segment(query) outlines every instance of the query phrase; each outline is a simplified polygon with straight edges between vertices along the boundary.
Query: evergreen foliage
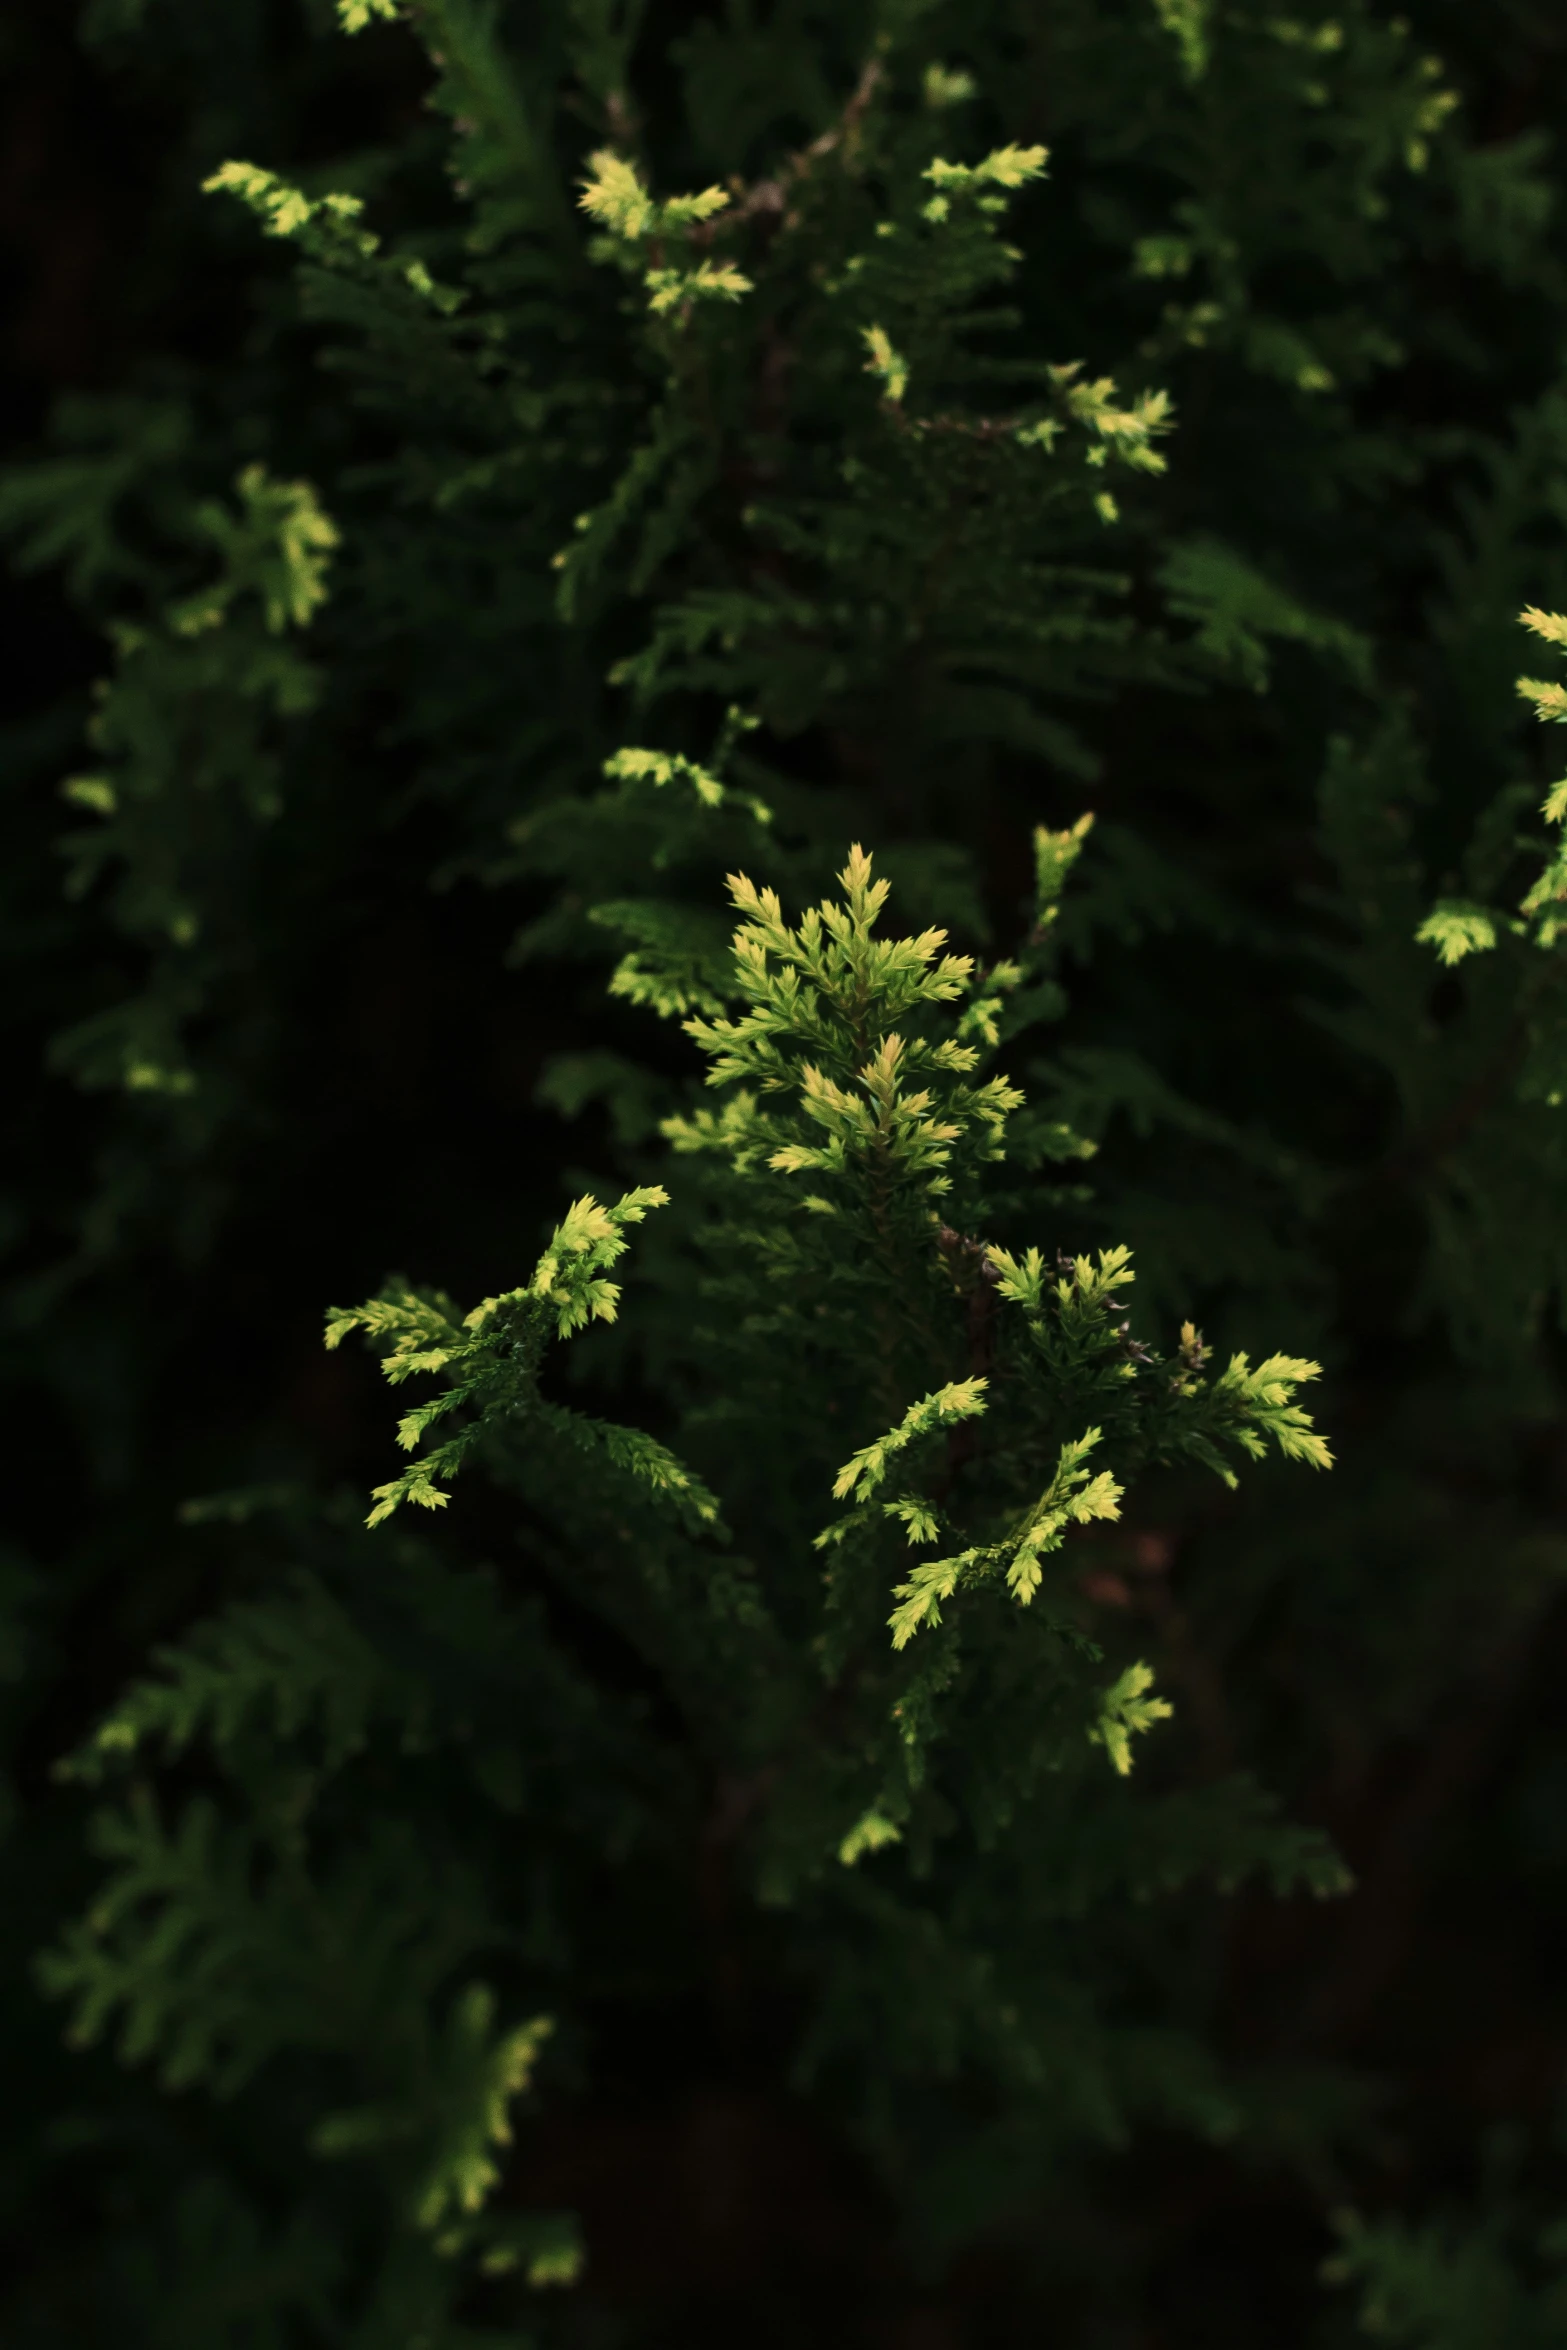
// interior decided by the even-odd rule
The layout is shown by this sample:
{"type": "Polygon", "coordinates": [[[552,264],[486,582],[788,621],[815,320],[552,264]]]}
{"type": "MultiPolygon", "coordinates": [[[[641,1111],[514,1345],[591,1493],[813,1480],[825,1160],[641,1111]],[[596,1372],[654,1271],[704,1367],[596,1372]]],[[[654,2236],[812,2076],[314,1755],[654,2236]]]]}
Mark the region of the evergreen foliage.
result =
{"type": "MultiPolygon", "coordinates": [[[[1205,1876],[1335,1892],[1344,1874],[1323,1838],[1274,1824],[1244,1778],[1128,1803],[1133,1740],[1171,1714],[1139,1658],[1106,1679],[1104,1650],[1082,1629],[1069,1531],[1119,1519],[1129,1485],[1153,1463],[1198,1462],[1233,1484],[1229,1453],[1330,1462],[1294,1392],[1319,1366],[1280,1356],[1206,1375],[1207,1350],[1190,1322],[1170,1358],[1128,1337],[1126,1248],[1050,1263],[953,1228],[988,1223],[1008,1123],[1023,1097],[1003,1075],[983,1076],[1024,969],[943,952],[945,933],[878,939],[889,887],[855,848],[831,899],[788,926],[776,894],[737,876],[729,1016],[685,1021],[729,1100],[664,1122],[676,1152],[719,1162],[703,1198],[697,1311],[681,1368],[684,1441],[720,1490],[640,1429],[595,1421],[540,1392],[545,1348],[618,1311],[614,1267],[662,1189],[573,1204],[526,1283],[459,1318],[447,1299],[399,1289],[330,1318],[328,1345],[363,1331],[392,1383],[438,1381],[396,1431],[414,1466],[376,1490],[371,1529],[408,1502],[434,1508],[470,1452],[488,1456],[582,1602],[602,1611],[678,1713],[680,1743],[725,1792],[717,1819],[693,1801],[636,1822],[680,1880],[716,1840],[727,1891],[772,1924],[753,1964],[800,2002],[801,2077],[829,2074],[934,2226],[960,2164],[1081,2129],[1118,2136],[1141,2108],[1219,2133],[1235,2125],[1214,2070],[1125,2011],[1139,1962],[1124,1906],[1205,1876]],[[993,2078],[996,2110],[979,2130],[917,2114],[934,2090],[993,2078]],[[903,1984],[882,2025],[868,2030],[866,2003],[903,1984]],[[848,1511],[812,1531],[829,1494],[848,1511]]],[[[386,2250],[340,2322],[365,2327],[410,2292],[431,2327],[436,2296],[408,2249],[410,2224],[444,2257],[494,2271],[516,2232],[481,2216],[547,2020],[498,2029],[492,1989],[476,1979],[438,2016],[440,1989],[476,1948],[525,1950],[531,1923],[470,1837],[495,1787],[464,1772],[415,1837],[394,1817],[332,1854],[322,1784],[374,1749],[376,1716],[389,1712],[414,1756],[459,1732],[450,1691],[394,1679],[326,1591],[307,1580],[284,1600],[242,1603],[130,1691],[73,1767],[87,1778],[210,1743],[237,1817],[196,1796],[169,1822],[144,1788],[95,1829],[109,1877],[91,1912],[44,1961],[44,1987],[70,1999],[79,2042],[115,2023],[126,2062],[155,2061],[166,2085],[232,2096],[287,2051],[346,2060],[378,2093],[310,2124],[317,2156],[380,2155],[390,2176],[386,2250]]],[[[539,1632],[490,1671],[513,1722],[535,1719],[539,1632]]],[[[572,1978],[602,1979],[614,1965],[588,1918],[560,1917],[572,1978]]],[[[533,2284],[566,2275],[558,2232],[530,2261],[533,2284]]],[[[655,1750],[636,1771],[647,1788],[669,1782],[655,1750]]],[[[531,1843],[512,1760],[508,1808],[531,1843]]]]}
{"type": "MultiPolygon", "coordinates": [[[[1562,1574],[1562,785],[1544,785],[1518,712],[1567,716],[1567,687],[1512,675],[1517,621],[1563,650],[1561,59],[1523,0],[1498,0],[1499,36],[1438,4],[1261,10],[1245,0],[779,0],[776,6],[348,0],[289,19],[232,0],[229,56],[200,0],[119,0],[82,19],[102,73],[180,93],[162,243],[247,298],[220,351],[168,358],[60,403],[47,447],[0,478],[12,560],[103,635],[104,682],[11,730],[15,1066],[48,1068],[15,1158],[3,1324],[28,1453],[76,1462],[0,1564],[17,1786],[8,1867],[19,2110],[2,2175],[19,2238],[8,2342],[439,2346],[825,2331],[847,2343],[925,2315],[969,2339],[1335,2341],[1356,2325],[1431,2350],[1558,2336],[1561,2155],[1533,2083],[1486,2142],[1486,2032],[1419,1949],[1535,1953],[1511,1884],[1559,1871],[1563,1757],[1549,1714],[1562,1574]],[[776,2252],[726,2286],[614,2281],[618,2214],[577,2189],[558,2131],[718,2086],[859,2165],[823,2274],[776,2252]],[[1172,2238],[1177,2177],[1250,2278],[1248,2194],[1284,2215],[1274,2284],[1234,2299],[1172,2238]],[[323,158],[309,94],[376,90],[383,128],[323,158]],[[352,1336],[402,1391],[397,1471],[352,1336]],[[303,1352],[321,1301],[385,1284],[329,1318],[326,1370],[303,1352]]],[[[1560,1998],[1529,1992],[1529,2029],[1559,2072],[1560,1998]]]]}

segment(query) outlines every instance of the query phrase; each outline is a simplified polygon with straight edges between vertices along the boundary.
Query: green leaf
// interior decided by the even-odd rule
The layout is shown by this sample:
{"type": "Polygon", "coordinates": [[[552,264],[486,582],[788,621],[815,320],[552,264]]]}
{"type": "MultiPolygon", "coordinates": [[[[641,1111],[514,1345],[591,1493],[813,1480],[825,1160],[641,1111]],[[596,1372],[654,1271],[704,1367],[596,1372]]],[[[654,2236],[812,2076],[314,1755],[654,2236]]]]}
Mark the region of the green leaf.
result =
{"type": "Polygon", "coordinates": [[[1453,967],[1471,953],[1490,951],[1496,945],[1496,920],[1488,910],[1465,901],[1443,900],[1431,911],[1415,934],[1417,941],[1434,947],[1445,966],[1453,967]]]}
{"type": "Polygon", "coordinates": [[[1151,1668],[1140,1662],[1128,1666],[1102,1697],[1098,1719],[1088,1733],[1091,1742],[1103,1746],[1117,1774],[1126,1776],[1132,1767],[1131,1740],[1147,1731],[1158,1721],[1171,1718],[1173,1710],[1166,1701],[1148,1696],[1154,1677],[1151,1668]]]}

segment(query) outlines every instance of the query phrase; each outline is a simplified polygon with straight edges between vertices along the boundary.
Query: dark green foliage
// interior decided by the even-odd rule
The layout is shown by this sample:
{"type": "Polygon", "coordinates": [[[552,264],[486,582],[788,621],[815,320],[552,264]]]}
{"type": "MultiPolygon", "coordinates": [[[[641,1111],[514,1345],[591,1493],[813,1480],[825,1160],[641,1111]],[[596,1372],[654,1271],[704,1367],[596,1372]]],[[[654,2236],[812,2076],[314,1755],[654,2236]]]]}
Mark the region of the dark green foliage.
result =
{"type": "MultiPolygon", "coordinates": [[[[754,1912],[751,1994],[799,2004],[796,2077],[832,2085],[936,2235],[954,2233],[948,2204],[983,2210],[998,2157],[1122,2133],[1140,2110],[1225,2135],[1237,2120],[1213,2065],[1137,2015],[1135,1985],[1151,1962],[1125,1906],[1206,1876],[1340,1891],[1344,1872],[1320,1836],[1276,1827],[1244,1778],[1127,1803],[1132,1738],[1170,1714],[1136,1657],[1112,1677],[1079,1620],[1071,1530],[1119,1520],[1126,1486],[1153,1464],[1200,1463],[1233,1484],[1230,1456],[1329,1461],[1293,1391],[1318,1368],[1283,1356],[1206,1375],[1207,1350],[1189,1323],[1171,1359],[1127,1337],[1125,1249],[1051,1262],[966,1235],[991,1226],[1017,1088],[982,1071],[1025,970],[942,953],[943,934],[877,939],[887,888],[856,849],[831,900],[789,928],[773,893],[733,883],[742,922],[720,991],[738,1017],[687,1021],[729,1103],[665,1123],[677,1152],[715,1159],[699,1246],[713,1272],[684,1269],[680,1434],[698,1469],[638,1429],[590,1419],[540,1392],[545,1348],[617,1313],[626,1231],[669,1200],[657,1187],[571,1207],[528,1281],[458,1319],[448,1300],[399,1289],[330,1320],[328,1344],[362,1329],[394,1382],[439,1381],[397,1430],[415,1465],[376,1493],[372,1530],[405,1502],[443,1509],[448,1481],[476,1449],[524,1504],[534,1545],[641,1662],[680,1728],[643,1724],[631,1784],[666,1789],[679,1756],[686,1800],[641,1808],[634,1832],[679,1884],[709,1865],[754,1912]],[[994,2113],[964,2122],[962,2085],[986,2084],[994,2113]],[[700,1777],[725,1790],[702,1818],[700,1777]]],[[[442,1990],[480,1948],[543,1959],[535,1916],[534,1774],[514,1744],[491,1756],[423,1674],[395,1674],[316,1581],[236,1607],[132,1690],[73,1768],[81,1776],[207,1741],[231,1790],[232,1818],[199,1797],[167,1824],[146,1789],[97,1824],[106,1891],[43,1966],[44,1986],[71,1999],[80,2040],[115,2027],[124,2058],[230,2098],[286,2054],[353,2068],[375,2095],[310,2121],[312,2151],[382,2159],[395,2223],[368,2306],[411,2289],[410,2221],[445,2259],[493,2265],[511,2237],[483,2211],[544,2024],[496,2033],[493,1993],[475,1980],[437,2021],[442,1990]],[[362,1819],[336,1850],[350,1759],[373,1754],[382,1720],[416,1759],[455,1742],[471,1774],[440,1794],[427,1767],[418,1817],[362,1819]],[[532,1867],[517,1881],[474,1829],[499,1802],[532,1867]]],[[[510,1717],[538,1735],[547,1688],[576,1678],[542,1624],[519,1649],[492,1601],[488,1674],[510,1717]]],[[[558,1889],[555,1937],[579,1992],[613,1968],[596,1920],[558,1889]]],[[[431,1627],[448,1642],[473,1601],[435,1583],[431,1627]]],[[[572,1780],[601,1741],[562,1756],[567,1819],[586,1825],[572,1780]]],[[[1078,842],[1043,836],[1041,868],[1053,883],[1078,842]]],[[[554,2282],[560,2254],[549,2238],[530,2273],[554,2282]]]]}
{"type": "Polygon", "coordinates": [[[100,70],[180,117],[159,243],[229,304],[225,334],[172,360],[169,296],[151,291],[153,364],[60,405],[50,448],[0,479],[13,556],[109,639],[97,709],[53,706],[6,741],[20,808],[65,780],[65,876],[29,817],[7,917],[21,1065],[50,1068],[18,1160],[4,1329],[30,1456],[74,1446],[0,1584],[20,1701],[12,1999],[30,2043],[4,2188],[22,2235],[7,2340],[279,2346],[875,2334],[925,2321],[972,2340],[1331,2342],[1364,2323],[1429,2350],[1558,2337],[1551,2092],[1503,2092],[1512,2163],[1481,2162],[1497,2001],[1557,2066],[1560,1994],[1488,1988],[1548,1960],[1559,1921],[1562,1216],[1559,857],[1563,800],[1518,722],[1516,616],[1564,643],[1560,44],[1547,17],[1173,0],[727,6],[360,0],[284,14],[157,0],[87,13],[100,70]],[[569,2145],[708,2095],[746,2101],[775,2150],[805,2115],[848,2215],[818,2273],[772,2209],[753,2256],[710,2259],[689,2197],[651,2274],[616,2266],[644,2180],[598,2200],[569,2145]],[[352,1332],[411,1390],[394,1465],[352,1332]],[[1253,2254],[1249,2196],[1281,2215],[1278,2258],[1253,2254]]]}

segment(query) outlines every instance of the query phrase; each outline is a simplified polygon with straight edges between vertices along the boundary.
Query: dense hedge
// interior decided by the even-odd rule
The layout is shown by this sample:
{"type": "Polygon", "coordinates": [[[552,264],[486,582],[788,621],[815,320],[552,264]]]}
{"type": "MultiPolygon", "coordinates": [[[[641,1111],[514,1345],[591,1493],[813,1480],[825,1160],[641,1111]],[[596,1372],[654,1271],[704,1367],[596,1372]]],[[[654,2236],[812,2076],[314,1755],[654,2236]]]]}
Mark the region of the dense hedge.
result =
{"type": "Polygon", "coordinates": [[[1563,1630],[1562,1035],[1549,739],[1567,588],[1561,118],[1567,38],[1546,5],[1268,10],[1239,0],[785,0],[762,6],[106,0],[7,22],[14,459],[0,486],[13,569],[4,940],[13,1115],[0,1210],[14,1533],[0,1560],[10,1807],[5,1868],[6,2342],[251,2346],[826,2337],[847,2342],[1332,2343],[1367,2325],[1427,2350],[1552,2341],[1561,2326],[1558,1965],[1567,1763],[1553,1701],[1563,1630]],[[374,1359],[415,1386],[401,1466],[374,1359]]]}

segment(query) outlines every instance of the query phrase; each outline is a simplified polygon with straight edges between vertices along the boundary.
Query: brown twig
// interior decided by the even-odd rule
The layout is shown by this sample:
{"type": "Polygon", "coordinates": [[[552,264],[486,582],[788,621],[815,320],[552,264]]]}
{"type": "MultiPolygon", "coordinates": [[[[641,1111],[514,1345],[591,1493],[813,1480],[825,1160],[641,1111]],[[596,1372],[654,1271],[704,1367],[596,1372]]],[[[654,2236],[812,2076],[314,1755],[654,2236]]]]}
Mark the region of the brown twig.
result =
{"type": "Polygon", "coordinates": [[[787,158],[777,173],[748,187],[738,176],[730,183],[734,201],[722,214],[695,226],[689,234],[693,245],[706,246],[719,234],[743,222],[760,221],[792,226],[796,218],[788,211],[791,194],[827,156],[841,148],[852,151],[865,116],[886,74],[881,55],[873,53],[861,70],[860,76],[837,121],[801,150],[787,158]]]}

